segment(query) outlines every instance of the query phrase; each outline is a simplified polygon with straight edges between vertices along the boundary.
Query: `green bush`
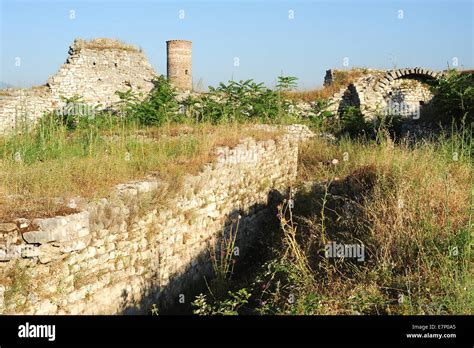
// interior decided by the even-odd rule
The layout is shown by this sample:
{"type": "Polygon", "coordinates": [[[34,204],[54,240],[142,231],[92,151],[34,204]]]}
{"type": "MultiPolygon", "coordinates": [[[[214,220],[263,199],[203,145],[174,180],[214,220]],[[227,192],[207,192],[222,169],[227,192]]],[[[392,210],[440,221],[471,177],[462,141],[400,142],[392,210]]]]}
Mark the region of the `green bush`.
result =
{"type": "Polygon", "coordinates": [[[340,118],[340,134],[346,134],[352,137],[362,136],[370,133],[373,128],[372,124],[366,121],[360,109],[352,106],[346,108],[340,118]]]}
{"type": "Polygon", "coordinates": [[[450,126],[453,120],[458,124],[464,119],[469,124],[474,121],[474,97],[473,74],[461,74],[455,70],[451,70],[437,80],[431,82],[432,88],[432,92],[434,93],[433,104],[434,115],[432,121],[450,126]]]}
{"type": "Polygon", "coordinates": [[[82,96],[78,95],[74,95],[72,98],[60,97],[64,104],[62,107],[57,109],[49,115],[47,117],[47,122],[50,123],[53,117],[57,123],[58,122],[65,126],[67,130],[74,130],[78,128],[87,128],[92,125],[99,125],[102,121],[102,117],[104,114],[101,104],[91,105],[86,104],[82,96]]]}
{"type": "Polygon", "coordinates": [[[155,86],[150,93],[144,100],[131,90],[116,93],[120,98],[119,107],[121,115],[130,120],[137,120],[139,124],[147,126],[151,125],[158,126],[167,122],[183,122],[187,120],[198,122],[209,122],[214,124],[232,121],[243,122],[255,120],[260,120],[264,122],[276,122],[290,115],[291,102],[282,97],[281,90],[289,88],[295,85],[295,78],[287,77],[279,77],[278,90],[271,90],[262,83],[256,83],[252,80],[240,81],[230,81],[226,84],[220,83],[218,87],[209,86],[209,93],[199,97],[190,96],[179,104],[176,99],[177,92],[162,75],[153,80],[155,86]],[[184,106],[184,112],[178,112],[180,105],[184,106]]]}
{"type": "Polygon", "coordinates": [[[251,120],[260,120],[266,122],[275,122],[289,115],[291,103],[282,97],[280,91],[275,91],[265,87],[263,83],[255,83],[252,79],[244,81],[230,81],[226,84],[220,83],[217,88],[209,87],[210,92],[199,100],[194,100],[193,104],[194,116],[195,120],[216,123],[220,122],[233,121],[243,122],[251,120]]]}
{"type": "Polygon", "coordinates": [[[332,105],[328,99],[320,98],[316,98],[314,102],[310,113],[309,118],[312,124],[319,128],[330,128],[330,124],[334,119],[334,114],[327,109],[332,105]]]}
{"type": "Polygon", "coordinates": [[[115,92],[121,99],[120,104],[123,115],[128,119],[136,121],[140,124],[146,126],[158,126],[170,121],[180,121],[182,117],[178,112],[178,103],[176,99],[176,92],[165,77],[161,75],[152,80],[154,87],[142,102],[139,96],[131,90],[124,92],[115,92]]]}

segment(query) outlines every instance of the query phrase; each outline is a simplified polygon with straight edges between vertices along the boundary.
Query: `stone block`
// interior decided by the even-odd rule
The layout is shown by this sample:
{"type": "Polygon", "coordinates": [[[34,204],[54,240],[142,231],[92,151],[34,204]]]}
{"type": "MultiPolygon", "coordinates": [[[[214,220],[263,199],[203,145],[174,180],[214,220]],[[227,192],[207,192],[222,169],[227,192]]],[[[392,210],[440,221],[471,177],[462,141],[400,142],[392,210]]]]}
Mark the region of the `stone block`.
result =
{"type": "Polygon", "coordinates": [[[91,239],[91,235],[85,235],[87,236],[77,238],[75,239],[60,243],[56,243],[59,247],[61,252],[64,253],[72,253],[70,252],[81,250],[86,248],[90,243],[91,239]]]}
{"type": "Polygon", "coordinates": [[[42,219],[36,219],[32,221],[34,225],[38,226],[38,230],[23,233],[23,237],[28,243],[33,244],[39,243],[43,244],[54,241],[59,242],[68,242],[85,236],[89,234],[89,212],[85,211],[76,214],[42,219]]]}

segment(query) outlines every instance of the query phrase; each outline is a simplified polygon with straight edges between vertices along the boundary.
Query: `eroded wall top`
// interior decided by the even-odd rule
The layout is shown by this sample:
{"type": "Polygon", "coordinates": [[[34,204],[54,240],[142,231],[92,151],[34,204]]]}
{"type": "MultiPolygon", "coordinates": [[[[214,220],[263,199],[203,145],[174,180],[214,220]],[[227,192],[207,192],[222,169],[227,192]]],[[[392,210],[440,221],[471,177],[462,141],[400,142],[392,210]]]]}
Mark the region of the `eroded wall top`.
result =
{"type": "Polygon", "coordinates": [[[100,104],[106,107],[119,100],[116,91],[125,91],[131,88],[146,95],[153,86],[151,81],[156,74],[142,50],[114,39],[95,39],[88,41],[77,38],[69,48],[69,56],[58,72],[50,77],[46,85],[27,89],[5,89],[0,92],[0,133],[5,133],[11,131],[23,122],[34,123],[42,116],[44,112],[51,111],[61,106],[62,101],[61,97],[70,98],[77,96],[82,97],[86,103],[94,105],[100,104]]]}

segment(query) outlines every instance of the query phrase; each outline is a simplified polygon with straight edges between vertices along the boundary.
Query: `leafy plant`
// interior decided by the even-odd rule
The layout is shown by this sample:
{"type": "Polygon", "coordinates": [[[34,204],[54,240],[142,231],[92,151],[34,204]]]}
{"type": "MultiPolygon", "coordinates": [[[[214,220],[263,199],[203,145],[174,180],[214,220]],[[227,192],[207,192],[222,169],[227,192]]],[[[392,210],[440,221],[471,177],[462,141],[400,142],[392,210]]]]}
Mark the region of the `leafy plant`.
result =
{"type": "Polygon", "coordinates": [[[340,118],[341,126],[340,134],[347,134],[352,137],[355,137],[367,134],[372,129],[372,125],[366,121],[360,109],[352,106],[350,106],[345,109],[340,118]]]}
{"type": "Polygon", "coordinates": [[[328,99],[320,98],[316,98],[312,105],[312,108],[309,117],[310,120],[315,126],[320,127],[327,125],[328,121],[334,119],[334,114],[327,109],[334,103],[328,99]]]}
{"type": "Polygon", "coordinates": [[[158,126],[170,121],[179,121],[182,116],[178,113],[178,104],[175,98],[177,94],[175,90],[164,76],[160,75],[152,80],[153,88],[143,101],[140,100],[139,96],[130,90],[123,92],[115,92],[121,99],[119,104],[122,108],[122,110],[127,118],[138,121],[139,124],[147,126],[158,126]]]}
{"type": "Polygon", "coordinates": [[[278,76],[278,81],[276,86],[278,91],[288,91],[293,89],[297,87],[297,82],[298,78],[297,77],[289,76],[278,76]]]}
{"type": "Polygon", "coordinates": [[[65,125],[68,130],[73,130],[77,128],[86,128],[90,123],[94,123],[97,115],[100,115],[102,106],[101,104],[91,105],[86,104],[82,96],[74,95],[73,97],[67,98],[62,96],[59,98],[63,101],[64,105],[60,108],[54,111],[53,115],[55,115],[58,121],[65,125]]]}
{"type": "Polygon", "coordinates": [[[451,70],[438,79],[431,82],[432,90],[434,94],[433,103],[436,114],[434,115],[436,121],[446,125],[450,125],[452,120],[459,122],[465,117],[468,124],[474,121],[474,90],[473,81],[474,77],[472,73],[463,74],[455,70],[451,70]]]}
{"type": "Polygon", "coordinates": [[[247,304],[249,299],[252,296],[246,288],[243,288],[235,292],[229,291],[228,294],[229,298],[220,301],[216,301],[212,304],[208,303],[206,295],[202,294],[198,295],[195,300],[191,303],[194,308],[193,313],[199,315],[237,315],[239,314],[238,310],[243,306],[247,304]]]}
{"type": "Polygon", "coordinates": [[[243,81],[230,81],[226,84],[220,83],[218,87],[209,87],[209,93],[198,102],[193,103],[195,114],[194,119],[201,121],[206,121],[214,123],[233,121],[242,122],[254,120],[260,120],[266,122],[274,122],[289,114],[290,107],[291,103],[282,97],[278,91],[274,91],[264,86],[264,83],[255,83],[252,79],[243,81]]]}

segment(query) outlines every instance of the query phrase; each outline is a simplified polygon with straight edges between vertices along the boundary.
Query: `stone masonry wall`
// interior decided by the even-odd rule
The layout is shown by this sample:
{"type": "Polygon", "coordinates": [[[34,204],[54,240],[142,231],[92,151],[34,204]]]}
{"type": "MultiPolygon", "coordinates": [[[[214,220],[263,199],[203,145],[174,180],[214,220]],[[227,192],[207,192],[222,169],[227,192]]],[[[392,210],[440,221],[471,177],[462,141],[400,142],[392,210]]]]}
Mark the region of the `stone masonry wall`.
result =
{"type": "MultiPolygon", "coordinates": [[[[337,114],[341,114],[347,107],[352,106],[359,108],[367,119],[373,118],[379,113],[399,114],[402,116],[414,116],[414,112],[419,114],[422,105],[430,102],[433,96],[425,82],[428,79],[436,78],[441,74],[430,70],[422,68],[408,68],[387,71],[367,69],[367,73],[357,79],[347,86],[343,86],[331,99],[331,105],[329,110],[337,114]],[[403,104],[400,108],[402,112],[398,112],[397,107],[403,104]]],[[[333,72],[329,69],[326,73],[325,84],[331,85],[333,72]]]]}
{"type": "Polygon", "coordinates": [[[156,74],[143,52],[136,48],[111,39],[98,39],[87,41],[76,39],[70,48],[66,63],[62,65],[57,73],[49,78],[45,86],[27,89],[4,89],[0,91],[0,134],[8,132],[23,122],[33,123],[42,116],[44,112],[51,111],[62,106],[63,102],[60,97],[70,98],[76,95],[83,97],[86,104],[108,106],[120,99],[115,95],[115,91],[125,91],[131,88],[138,92],[148,93],[152,87],[151,80],[156,74]]]}
{"type": "Polygon", "coordinates": [[[109,197],[91,202],[77,200],[70,202],[70,207],[77,209],[75,214],[31,221],[21,218],[12,223],[0,223],[0,243],[5,246],[0,252],[0,313],[55,314],[110,314],[146,312],[153,303],[173,304],[178,302],[178,293],[211,272],[208,247],[216,243],[222,231],[239,221],[237,244],[242,258],[255,241],[265,237],[265,227],[277,218],[271,207],[272,197],[278,197],[278,192],[284,192],[296,178],[297,170],[298,144],[301,140],[313,136],[307,128],[295,125],[287,128],[287,132],[271,140],[257,142],[250,138],[244,139],[236,148],[216,148],[217,160],[207,165],[199,175],[186,177],[174,198],[163,198],[163,183],[151,177],[145,181],[117,185],[109,197]]]}

